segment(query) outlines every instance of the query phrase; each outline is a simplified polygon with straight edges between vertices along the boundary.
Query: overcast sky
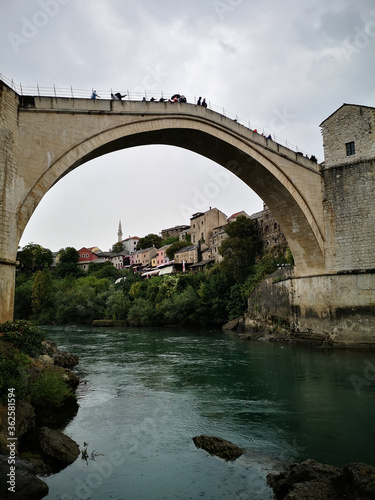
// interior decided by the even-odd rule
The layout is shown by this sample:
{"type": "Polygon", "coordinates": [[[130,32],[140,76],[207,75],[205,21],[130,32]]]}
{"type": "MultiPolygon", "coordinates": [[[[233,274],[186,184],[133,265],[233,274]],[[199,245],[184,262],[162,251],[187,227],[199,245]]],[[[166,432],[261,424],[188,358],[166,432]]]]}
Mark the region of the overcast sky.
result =
{"type": "MultiPolygon", "coordinates": [[[[0,0],[0,73],[17,84],[87,90],[88,98],[92,88],[102,92],[117,90],[155,94],[161,91],[168,97],[176,91],[191,96],[204,96],[212,105],[247,121],[259,129],[265,128],[304,151],[323,159],[322,139],[319,124],[345,102],[375,106],[375,2],[371,0],[184,0],[0,0]]],[[[106,251],[117,241],[117,223],[121,220],[125,237],[159,232],[164,228],[188,223],[192,214],[215,206],[228,215],[243,209],[250,214],[262,209],[261,199],[239,180],[214,163],[189,151],[165,146],[144,146],[110,154],[85,164],[66,176],[47,193],[34,213],[21,240],[21,246],[31,242],[38,243],[54,251],[67,247],[97,246],[106,251]],[[140,176],[129,175],[139,168],[140,176]]]]}

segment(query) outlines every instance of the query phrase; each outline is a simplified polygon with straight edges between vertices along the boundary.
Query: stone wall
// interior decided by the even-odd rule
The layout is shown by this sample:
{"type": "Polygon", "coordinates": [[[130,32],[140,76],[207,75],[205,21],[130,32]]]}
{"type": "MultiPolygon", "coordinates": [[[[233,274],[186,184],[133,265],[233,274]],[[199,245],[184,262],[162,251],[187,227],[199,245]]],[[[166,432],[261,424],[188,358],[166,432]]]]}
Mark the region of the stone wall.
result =
{"type": "Polygon", "coordinates": [[[329,271],[367,270],[375,269],[375,204],[374,200],[375,160],[371,160],[348,165],[342,165],[323,170],[324,187],[324,199],[323,203],[326,229],[326,266],[329,271]]]}
{"type": "Polygon", "coordinates": [[[308,343],[319,343],[341,347],[375,347],[375,273],[327,275],[299,278],[293,277],[292,271],[281,270],[271,276],[257,287],[248,300],[248,311],[245,317],[245,328],[250,332],[254,331],[263,332],[267,335],[283,332],[282,339],[290,341],[300,341],[308,343]]]}
{"type": "Polygon", "coordinates": [[[17,199],[17,193],[23,187],[17,175],[17,167],[16,163],[17,149],[17,111],[19,102],[18,97],[15,93],[0,81],[0,183],[2,194],[0,198],[0,324],[10,318],[13,314],[14,281],[15,277],[15,257],[17,250],[17,231],[15,214],[17,207],[15,203],[17,199]]]}

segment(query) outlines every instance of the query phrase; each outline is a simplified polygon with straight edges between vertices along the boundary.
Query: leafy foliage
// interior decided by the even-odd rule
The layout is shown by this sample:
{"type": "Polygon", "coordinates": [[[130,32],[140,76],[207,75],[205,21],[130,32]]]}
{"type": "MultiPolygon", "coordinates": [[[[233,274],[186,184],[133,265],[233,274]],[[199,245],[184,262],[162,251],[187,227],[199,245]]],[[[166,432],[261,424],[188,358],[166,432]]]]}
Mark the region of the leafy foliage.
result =
{"type": "Polygon", "coordinates": [[[112,252],[119,253],[123,250],[124,246],[122,242],[121,241],[116,243],[112,246],[112,252]]]}
{"type": "Polygon", "coordinates": [[[71,388],[67,386],[63,378],[61,371],[56,369],[56,367],[47,367],[30,385],[30,395],[32,404],[38,406],[51,406],[58,407],[62,405],[67,398],[75,397],[71,388]]]}
{"type": "Polygon", "coordinates": [[[19,262],[21,268],[27,271],[31,271],[33,269],[42,269],[45,267],[50,267],[53,261],[53,258],[51,250],[43,248],[41,245],[30,243],[17,252],[17,259],[19,262]]]}
{"type": "Polygon", "coordinates": [[[251,270],[251,266],[254,265],[256,258],[261,255],[262,249],[262,241],[259,235],[256,222],[243,216],[239,216],[235,221],[228,224],[225,228],[228,238],[222,242],[218,252],[223,256],[222,267],[225,273],[233,278],[237,282],[241,282],[245,281],[251,270]]]}
{"type": "Polygon", "coordinates": [[[122,290],[119,289],[109,296],[106,303],[106,310],[105,314],[107,319],[118,320],[126,320],[128,315],[129,310],[131,306],[131,302],[129,296],[125,295],[122,290]]]}
{"type": "Polygon", "coordinates": [[[138,326],[149,326],[157,324],[157,316],[154,308],[152,302],[142,297],[139,297],[135,299],[133,304],[129,311],[128,316],[128,320],[131,325],[138,326]]]}
{"type": "Polygon", "coordinates": [[[33,357],[40,354],[42,350],[42,346],[41,342],[45,339],[45,333],[40,329],[29,322],[24,320],[19,320],[12,322],[9,321],[0,325],[0,332],[2,335],[2,340],[7,341],[11,343],[22,352],[33,357]]]}
{"type": "Polygon", "coordinates": [[[156,246],[154,247],[159,248],[162,246],[163,242],[162,238],[158,235],[151,233],[140,239],[139,240],[136,248],[137,250],[151,248],[149,247],[156,246]]]}
{"type": "Polygon", "coordinates": [[[30,277],[25,274],[20,274],[16,279],[15,297],[14,310],[14,315],[15,319],[27,319],[31,317],[32,313],[32,293],[34,277],[30,277]]]}
{"type": "Polygon", "coordinates": [[[49,269],[46,268],[42,271],[38,271],[35,276],[32,289],[32,293],[31,297],[32,303],[32,308],[34,313],[40,313],[44,309],[48,309],[52,306],[53,302],[53,295],[54,287],[49,269]]]}
{"type": "Polygon", "coordinates": [[[7,399],[8,389],[11,387],[15,389],[15,393],[19,399],[23,399],[27,392],[27,376],[26,371],[30,363],[28,357],[14,348],[12,348],[4,343],[0,343],[0,403],[5,403],[7,399]]]}

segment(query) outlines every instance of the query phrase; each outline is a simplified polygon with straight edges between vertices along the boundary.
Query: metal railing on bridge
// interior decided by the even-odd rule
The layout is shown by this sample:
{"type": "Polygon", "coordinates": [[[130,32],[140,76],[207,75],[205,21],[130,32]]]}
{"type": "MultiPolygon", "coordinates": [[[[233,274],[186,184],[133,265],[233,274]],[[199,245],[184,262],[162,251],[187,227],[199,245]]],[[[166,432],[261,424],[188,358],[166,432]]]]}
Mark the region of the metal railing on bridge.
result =
{"type": "MultiPolygon", "coordinates": [[[[54,84],[52,87],[32,86],[25,86],[21,84],[16,84],[13,80],[10,80],[0,73],[0,79],[7,85],[20,95],[25,96],[54,97],[90,99],[94,89],[79,89],[56,87],[54,84]]],[[[312,158],[313,156],[286,140],[278,137],[270,130],[264,127],[260,126],[240,117],[236,114],[229,112],[223,107],[218,106],[207,100],[207,108],[235,121],[249,129],[269,138],[281,145],[297,153],[300,153],[307,158],[312,158]]],[[[123,96],[122,100],[137,101],[148,101],[152,100],[168,102],[175,93],[168,93],[161,91],[158,93],[150,93],[146,91],[138,92],[127,90],[112,89],[106,90],[95,89],[98,98],[112,100],[113,92],[118,92],[123,96]]],[[[187,103],[197,104],[198,96],[188,96],[184,95],[187,103]]]]}

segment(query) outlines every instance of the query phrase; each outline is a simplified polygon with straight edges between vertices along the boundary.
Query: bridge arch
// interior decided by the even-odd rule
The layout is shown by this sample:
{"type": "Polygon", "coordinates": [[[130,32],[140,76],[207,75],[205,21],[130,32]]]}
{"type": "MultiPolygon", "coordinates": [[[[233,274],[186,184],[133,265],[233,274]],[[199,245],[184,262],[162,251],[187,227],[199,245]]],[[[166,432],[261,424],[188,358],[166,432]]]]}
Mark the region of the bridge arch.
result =
{"type": "MultiPolygon", "coordinates": [[[[311,194],[302,180],[308,178],[307,186],[314,184],[315,194],[321,189],[320,173],[306,162],[300,162],[297,155],[295,161],[271,150],[273,141],[269,141],[249,131],[248,138],[243,132],[244,127],[239,127],[230,119],[212,120],[209,112],[204,116],[196,116],[196,106],[184,105],[188,108],[193,107],[194,113],[161,114],[144,114],[132,116],[130,121],[103,126],[89,127],[86,133],[81,131],[69,145],[60,149],[49,147],[47,135],[43,167],[25,192],[17,207],[18,221],[17,236],[19,241],[30,217],[46,192],[63,177],[79,166],[97,157],[116,151],[138,146],[156,144],[175,146],[189,150],[211,159],[236,175],[261,197],[269,207],[277,219],[288,241],[295,259],[296,274],[301,276],[321,271],[324,267],[324,242],[320,217],[308,198],[311,194]],[[301,179],[294,174],[302,174],[301,179]]],[[[100,123],[100,115],[88,117],[100,123]]],[[[61,142],[66,142],[62,136],[61,142]]]]}

